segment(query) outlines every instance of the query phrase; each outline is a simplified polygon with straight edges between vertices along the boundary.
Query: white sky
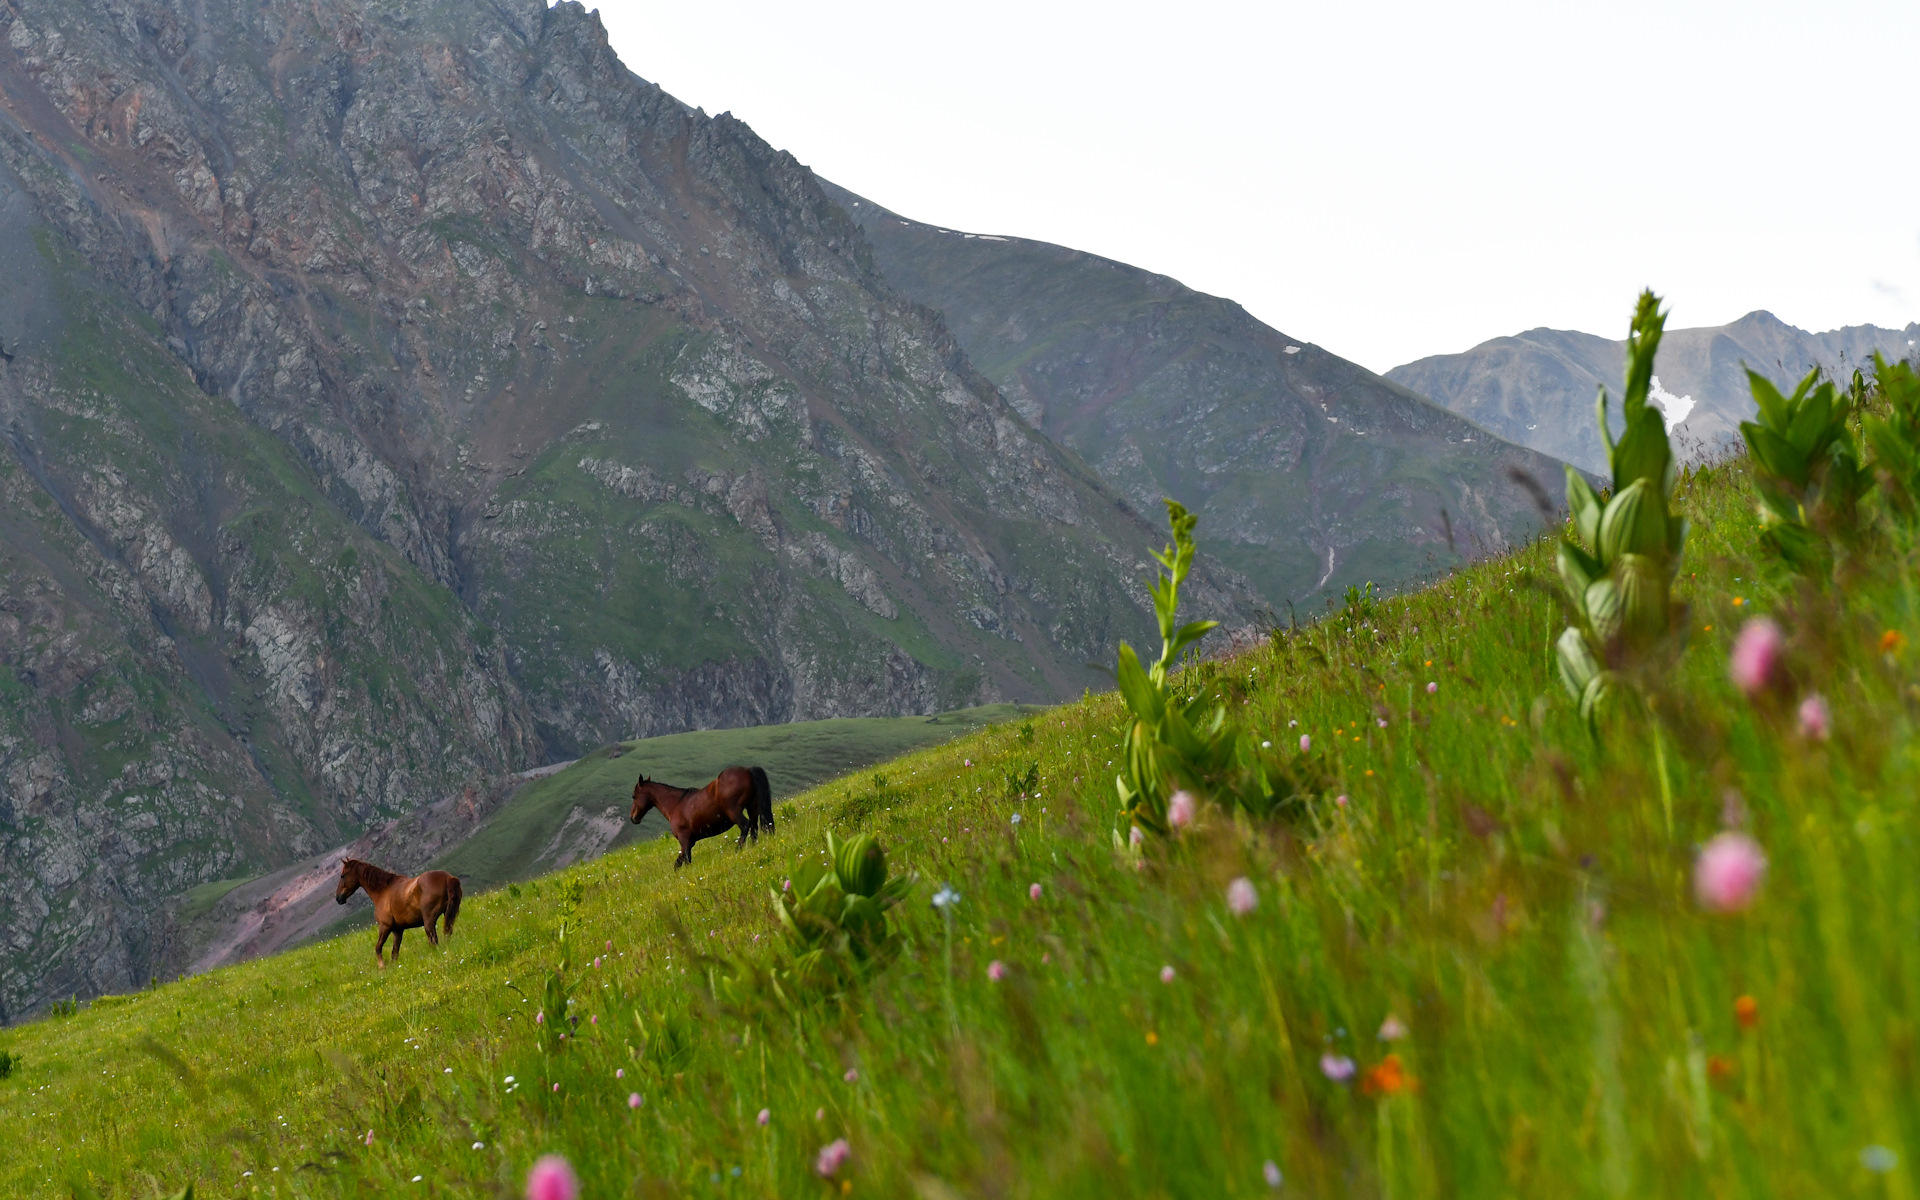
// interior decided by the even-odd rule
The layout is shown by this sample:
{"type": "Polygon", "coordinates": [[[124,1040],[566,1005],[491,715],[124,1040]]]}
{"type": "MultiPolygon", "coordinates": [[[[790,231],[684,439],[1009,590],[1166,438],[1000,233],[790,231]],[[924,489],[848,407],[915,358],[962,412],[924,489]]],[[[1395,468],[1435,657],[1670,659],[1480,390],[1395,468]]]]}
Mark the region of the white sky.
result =
{"type": "Polygon", "coordinates": [[[1233,299],[1293,338],[1310,340],[1375,370],[1544,324],[1622,337],[1636,289],[1649,283],[1669,298],[1675,327],[1724,323],[1759,307],[1807,329],[1920,320],[1920,111],[1914,103],[1920,3],[1865,0],[1619,3],[1247,3],[1231,0],[1152,4],[990,0],[943,6],[870,0],[599,0],[614,46],[631,69],[711,114],[728,110],[829,179],[914,218],[955,228],[1044,239],[1117,258],[1233,299]]]}

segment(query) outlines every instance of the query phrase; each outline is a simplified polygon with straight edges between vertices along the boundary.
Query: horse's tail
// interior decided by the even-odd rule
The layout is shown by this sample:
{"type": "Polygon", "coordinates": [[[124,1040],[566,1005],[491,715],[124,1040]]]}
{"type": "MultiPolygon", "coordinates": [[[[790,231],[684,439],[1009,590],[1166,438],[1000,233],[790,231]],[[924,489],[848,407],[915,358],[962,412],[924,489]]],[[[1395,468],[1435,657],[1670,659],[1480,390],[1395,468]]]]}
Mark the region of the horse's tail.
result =
{"type": "Polygon", "coordinates": [[[771,799],[771,790],[767,774],[762,767],[754,766],[749,768],[752,784],[752,792],[753,806],[758,823],[762,824],[770,835],[774,833],[774,820],[771,799]]]}
{"type": "Polygon", "coordinates": [[[448,888],[448,898],[442,926],[445,935],[451,936],[460,908],[462,897],[462,888],[459,877],[450,877],[448,888]]]}

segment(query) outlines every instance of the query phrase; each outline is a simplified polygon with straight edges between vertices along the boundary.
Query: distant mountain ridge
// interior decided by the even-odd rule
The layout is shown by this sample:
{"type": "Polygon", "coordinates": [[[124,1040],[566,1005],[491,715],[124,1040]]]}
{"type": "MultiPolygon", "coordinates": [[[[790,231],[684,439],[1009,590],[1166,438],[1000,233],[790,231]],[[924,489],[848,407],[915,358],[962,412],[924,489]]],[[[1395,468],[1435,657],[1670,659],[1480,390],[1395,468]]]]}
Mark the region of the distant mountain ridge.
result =
{"type": "MultiPolygon", "coordinates": [[[[1488,341],[1461,353],[1429,357],[1391,369],[1385,376],[1508,439],[1597,472],[1605,467],[1605,452],[1592,414],[1599,385],[1617,398],[1624,369],[1624,342],[1590,334],[1541,328],[1488,341]]],[[[1786,388],[1817,366],[1842,374],[1870,362],[1875,349],[1895,359],[1911,356],[1920,337],[1920,323],[1899,331],[1862,325],[1817,334],[1798,329],[1761,310],[1724,326],[1669,330],[1658,354],[1658,376],[1666,392],[1693,400],[1693,407],[1674,434],[1697,455],[1738,442],[1738,425],[1755,411],[1744,367],[1750,367],[1786,388]]]]}
{"type": "Polygon", "coordinates": [[[899,292],[939,312],[970,359],[1033,425],[1086,460],[1108,484],[1145,511],[1169,495],[1200,511],[1202,544],[1275,604],[1309,602],[1371,580],[1384,586],[1407,581],[1463,554],[1521,539],[1542,520],[1515,471],[1552,485],[1561,467],[1550,458],[1504,442],[1432,402],[1316,346],[1272,330],[1232,301],[1197,292],[1164,275],[1049,243],[950,230],[913,220],[835,185],[822,186],[863,228],[879,269],[899,292]]]}

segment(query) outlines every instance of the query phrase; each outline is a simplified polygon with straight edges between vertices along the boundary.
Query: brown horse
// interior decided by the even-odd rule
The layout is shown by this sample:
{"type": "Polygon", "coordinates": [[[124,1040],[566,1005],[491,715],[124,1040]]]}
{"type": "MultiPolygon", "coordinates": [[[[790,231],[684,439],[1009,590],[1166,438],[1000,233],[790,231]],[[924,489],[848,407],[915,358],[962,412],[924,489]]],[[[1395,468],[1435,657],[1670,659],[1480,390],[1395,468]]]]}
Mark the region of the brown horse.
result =
{"type": "Polygon", "coordinates": [[[434,929],[436,920],[444,917],[443,928],[447,937],[452,934],[463,896],[460,878],[436,869],[413,877],[400,876],[366,862],[351,858],[343,860],[335,901],[344,905],[356,890],[364,889],[373,902],[379,937],[376,943],[376,960],[383,969],[387,964],[381,953],[390,934],[393,939],[392,961],[397,962],[405,929],[424,927],[428,940],[437,947],[440,940],[434,929]]]}
{"type": "Polygon", "coordinates": [[[681,848],[673,866],[691,862],[693,843],[737,828],[741,831],[735,849],[743,847],[750,835],[755,841],[762,825],[771,836],[774,826],[768,778],[763,768],[732,766],[722,771],[714,780],[699,789],[681,788],[640,776],[634,788],[630,819],[639,824],[649,809],[656,808],[662,813],[681,848]]]}

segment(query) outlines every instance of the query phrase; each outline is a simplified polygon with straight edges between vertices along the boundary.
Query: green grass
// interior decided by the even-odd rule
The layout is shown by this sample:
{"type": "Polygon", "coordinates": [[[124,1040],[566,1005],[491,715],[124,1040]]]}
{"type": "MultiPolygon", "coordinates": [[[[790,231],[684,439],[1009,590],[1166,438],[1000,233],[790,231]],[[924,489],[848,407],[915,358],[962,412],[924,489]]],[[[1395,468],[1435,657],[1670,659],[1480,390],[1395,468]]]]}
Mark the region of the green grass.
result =
{"type": "MultiPolygon", "coordinates": [[[[626,813],[638,773],[684,786],[699,786],[730,764],[757,764],[766,768],[777,807],[797,792],[863,767],[997,723],[1044,710],[1003,703],[923,717],[834,719],[750,728],[691,732],[631,741],[598,749],[564,770],[525,785],[499,813],[435,865],[461,875],[469,892],[522,878],[576,808],[596,813],[613,806],[626,813]]],[[[628,826],[616,845],[662,836],[665,821],[654,813],[640,826],[628,826]]],[[[711,841],[698,850],[702,861],[721,850],[723,842],[711,841]]]]}
{"type": "Polygon", "coordinates": [[[1833,596],[1789,586],[1755,562],[1751,488],[1738,466],[1681,487],[1695,530],[1682,578],[1691,644],[1654,702],[1666,732],[1656,755],[1644,711],[1622,710],[1592,739],[1554,680],[1550,643],[1563,624],[1547,546],[1534,546],[1382,604],[1373,629],[1333,619],[1182,676],[1291,755],[1303,733],[1327,786],[1291,823],[1252,826],[1205,807],[1196,828],[1137,859],[1115,844],[1110,769],[1121,718],[1111,695],[987,729],[797,796],[777,838],[675,874],[655,848],[631,847],[531,887],[470,897],[455,937],[437,953],[412,938],[400,967],[376,971],[364,932],[4,1032],[0,1044],[20,1062],[0,1088],[0,1192],[146,1197],[195,1179],[198,1196],[513,1196],[537,1155],[566,1154],[594,1196],[1265,1196],[1271,1160],[1293,1195],[1379,1197],[1910,1197],[1920,1129],[1914,1072],[1920,968],[1914,648],[1885,633],[1919,638],[1911,546],[1891,547],[1833,596]],[[709,983],[731,960],[776,965],[780,937],[768,896],[835,824],[872,830],[920,884],[894,918],[906,944],[891,966],[841,995],[724,1004],[709,983]],[[1758,904],[1737,916],[1704,913],[1690,890],[1695,849],[1730,821],[1746,824],[1772,860],[1758,904]],[[1769,612],[1788,629],[1793,692],[1749,704],[1726,681],[1727,648],[1741,620],[1769,612]],[[542,984],[565,954],[580,1034],[564,1052],[542,1055],[531,1033],[542,984]],[[1810,688],[1832,703],[1831,742],[1796,734],[1792,706],[1810,688]],[[645,1055],[636,1009],[650,1029],[691,1033],[680,1055],[645,1055]],[[853,1157],[831,1184],[812,1169],[821,1146],[844,1136],[853,1157]],[[1238,918],[1223,903],[1229,881],[1246,876],[1260,905],[1238,918]],[[948,928],[926,898],[944,884],[961,893],[948,928]],[[1355,1079],[1329,1079],[1321,1056],[1352,1058],[1355,1079]],[[1033,764],[1034,791],[1008,792],[1033,764]]]}

